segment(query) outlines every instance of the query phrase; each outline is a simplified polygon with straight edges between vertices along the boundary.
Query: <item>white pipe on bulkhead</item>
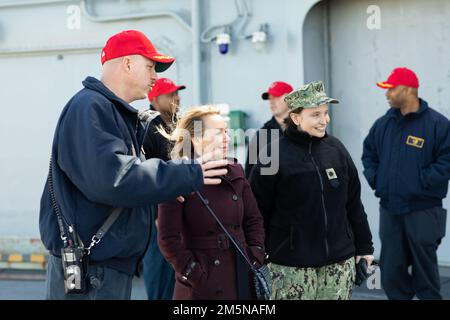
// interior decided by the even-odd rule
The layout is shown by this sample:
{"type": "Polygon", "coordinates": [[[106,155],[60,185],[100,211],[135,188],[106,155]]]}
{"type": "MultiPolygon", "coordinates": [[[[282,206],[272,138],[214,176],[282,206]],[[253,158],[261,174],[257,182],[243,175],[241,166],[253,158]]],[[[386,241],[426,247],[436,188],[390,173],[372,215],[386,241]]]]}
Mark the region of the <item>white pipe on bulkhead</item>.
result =
{"type": "Polygon", "coordinates": [[[0,3],[0,8],[8,8],[26,6],[33,6],[51,4],[56,4],[68,2],[74,2],[70,0],[35,0],[33,1],[18,1],[4,2],[0,3]]]}
{"type": "Polygon", "coordinates": [[[192,35],[192,52],[193,74],[193,102],[195,105],[199,105],[203,103],[202,98],[202,92],[201,69],[201,56],[200,29],[201,25],[200,16],[200,0],[192,0],[191,7],[191,13],[192,35]]]}
{"type": "Polygon", "coordinates": [[[91,13],[87,8],[87,0],[81,0],[80,6],[84,16],[89,20],[93,22],[113,22],[118,21],[138,19],[158,17],[170,17],[174,19],[182,25],[186,29],[191,32],[191,26],[178,14],[174,12],[170,11],[150,12],[146,12],[134,14],[126,14],[114,16],[109,16],[105,17],[97,16],[91,13]]]}

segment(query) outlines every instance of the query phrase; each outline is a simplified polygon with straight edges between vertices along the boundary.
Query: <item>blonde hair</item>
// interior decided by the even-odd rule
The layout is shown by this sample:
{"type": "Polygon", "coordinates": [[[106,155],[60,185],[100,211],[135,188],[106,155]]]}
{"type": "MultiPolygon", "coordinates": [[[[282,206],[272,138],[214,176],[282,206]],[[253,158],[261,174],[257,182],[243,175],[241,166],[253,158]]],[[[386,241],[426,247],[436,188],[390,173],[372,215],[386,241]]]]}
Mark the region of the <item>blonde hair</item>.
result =
{"type": "Polygon", "coordinates": [[[180,159],[185,156],[191,158],[194,152],[192,141],[193,137],[202,137],[204,132],[204,117],[211,115],[220,115],[220,109],[213,105],[202,105],[193,107],[186,111],[178,120],[175,127],[171,133],[166,132],[162,127],[158,128],[158,132],[174,144],[170,155],[172,159],[180,159]]]}

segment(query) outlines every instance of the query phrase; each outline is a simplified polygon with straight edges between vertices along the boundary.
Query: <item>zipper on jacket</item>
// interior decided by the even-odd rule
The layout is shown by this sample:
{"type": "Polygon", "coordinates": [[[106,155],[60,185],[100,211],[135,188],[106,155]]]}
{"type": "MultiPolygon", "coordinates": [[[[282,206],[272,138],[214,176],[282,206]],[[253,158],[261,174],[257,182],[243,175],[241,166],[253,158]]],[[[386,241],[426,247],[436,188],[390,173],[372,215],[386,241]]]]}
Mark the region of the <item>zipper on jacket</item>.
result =
{"type": "Polygon", "coordinates": [[[311,139],[309,146],[309,154],[313,164],[319,177],[320,184],[321,190],[321,198],[324,216],[325,232],[325,239],[324,243],[325,243],[326,256],[328,259],[329,253],[329,246],[327,238],[328,221],[326,208],[325,203],[324,190],[324,186],[322,176],[320,173],[319,167],[318,167],[312,154],[312,141],[311,139]]]}
{"type": "Polygon", "coordinates": [[[139,117],[137,117],[135,129],[135,134],[136,140],[138,144],[139,151],[139,155],[142,153],[143,145],[145,141],[146,136],[148,132],[148,130],[150,126],[151,121],[148,121],[145,125],[144,131],[143,134],[141,141],[139,141],[138,132],[139,124],[140,122],[139,117]]]}
{"type": "Polygon", "coordinates": [[[136,142],[137,142],[139,149],[140,147],[140,141],[138,140],[139,136],[138,138],[138,134],[139,120],[140,122],[138,115],[136,119],[135,132],[136,142]]]}
{"type": "Polygon", "coordinates": [[[133,127],[133,132],[131,141],[132,155],[139,158],[141,153],[141,147],[138,135],[137,132],[138,134],[139,119],[137,115],[136,117],[136,121],[134,129],[133,127]]]}
{"type": "Polygon", "coordinates": [[[292,224],[290,227],[290,250],[293,250],[294,248],[293,239],[294,227],[292,224]]]}
{"type": "Polygon", "coordinates": [[[143,145],[145,141],[145,139],[147,135],[149,127],[150,127],[151,121],[148,121],[145,125],[144,133],[142,138],[142,142],[141,140],[139,147],[142,151],[143,148],[143,145]]]}

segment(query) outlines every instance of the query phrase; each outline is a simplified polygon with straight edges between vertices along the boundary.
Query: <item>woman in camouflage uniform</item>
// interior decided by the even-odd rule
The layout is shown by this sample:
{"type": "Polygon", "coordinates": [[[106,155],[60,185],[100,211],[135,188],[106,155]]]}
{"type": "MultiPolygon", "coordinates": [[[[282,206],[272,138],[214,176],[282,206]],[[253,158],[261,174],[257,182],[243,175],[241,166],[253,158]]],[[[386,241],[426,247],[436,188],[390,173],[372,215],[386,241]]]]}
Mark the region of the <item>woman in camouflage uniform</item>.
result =
{"type": "Polygon", "coordinates": [[[264,168],[269,166],[273,167],[273,163],[266,164],[258,163],[250,177],[250,183],[265,222],[266,244],[273,280],[273,299],[350,299],[355,278],[355,263],[364,257],[370,265],[373,260],[373,249],[372,238],[365,211],[360,199],[360,183],[357,170],[347,150],[338,139],[327,134],[326,129],[329,123],[328,104],[339,102],[326,96],[322,82],[315,82],[306,85],[288,95],[285,99],[291,111],[288,121],[288,126],[283,137],[267,146],[266,154],[273,155],[279,150],[279,170],[273,175],[264,174],[264,168]]]}

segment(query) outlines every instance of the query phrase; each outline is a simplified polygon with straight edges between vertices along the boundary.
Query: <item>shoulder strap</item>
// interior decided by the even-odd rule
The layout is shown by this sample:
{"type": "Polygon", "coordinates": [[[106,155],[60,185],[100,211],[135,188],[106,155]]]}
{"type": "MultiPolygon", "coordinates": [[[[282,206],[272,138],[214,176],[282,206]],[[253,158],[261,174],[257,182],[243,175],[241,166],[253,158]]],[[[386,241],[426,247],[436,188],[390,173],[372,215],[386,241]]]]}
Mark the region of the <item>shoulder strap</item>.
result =
{"type": "Polygon", "coordinates": [[[122,211],[122,208],[114,208],[114,209],[107,219],[92,238],[91,241],[90,245],[87,249],[88,253],[89,254],[92,248],[99,243],[104,236],[114,223],[119,217],[122,211]]]}
{"type": "MultiPolygon", "coordinates": [[[[73,234],[73,240],[76,246],[78,242],[83,246],[82,242],[75,230],[74,226],[69,224],[65,219],[58,206],[55,195],[53,186],[52,167],[52,158],[51,156],[50,161],[48,178],[48,182],[51,200],[53,208],[57,216],[58,224],[60,230],[61,238],[64,242],[64,246],[68,246],[67,235],[66,237],[63,221],[69,226],[69,232],[73,234]]],[[[104,236],[118,218],[122,212],[122,208],[114,208],[110,215],[109,215],[107,219],[98,230],[94,236],[92,237],[90,245],[87,249],[88,255],[92,247],[99,243],[104,236]]]]}
{"type": "Polygon", "coordinates": [[[252,271],[256,272],[255,268],[250,261],[247,256],[243,251],[240,245],[228,231],[218,218],[212,209],[209,205],[209,201],[201,195],[199,191],[195,192],[207,209],[221,228],[225,233],[230,240],[235,246],[238,251],[244,259],[249,266],[252,271]]]}

